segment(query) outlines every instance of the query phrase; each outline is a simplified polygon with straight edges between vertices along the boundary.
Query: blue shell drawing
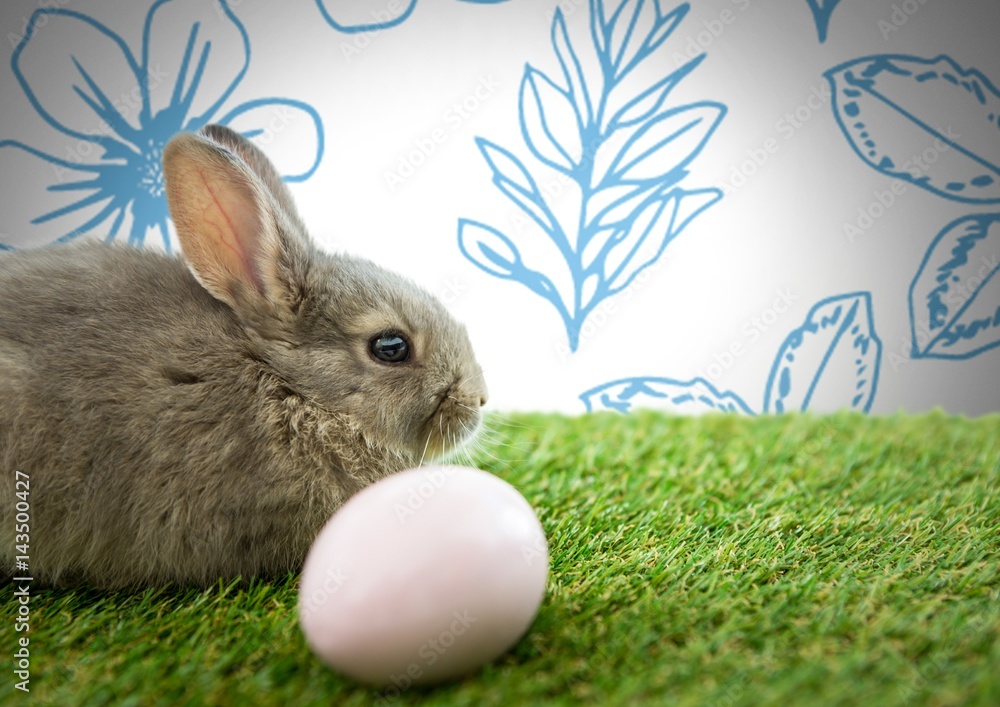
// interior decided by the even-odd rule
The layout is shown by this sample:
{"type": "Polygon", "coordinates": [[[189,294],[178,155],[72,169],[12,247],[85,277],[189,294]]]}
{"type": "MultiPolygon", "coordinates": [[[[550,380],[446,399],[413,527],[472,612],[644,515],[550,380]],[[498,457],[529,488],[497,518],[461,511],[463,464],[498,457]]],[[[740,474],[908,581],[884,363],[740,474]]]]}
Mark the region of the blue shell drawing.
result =
{"type": "Polygon", "coordinates": [[[13,53],[11,64],[15,78],[39,118],[88,155],[88,159],[56,156],[17,140],[0,140],[0,148],[25,152],[48,166],[57,180],[47,188],[51,195],[71,194],[76,200],[41,214],[31,222],[40,225],[66,218],[77,223],[55,240],[62,242],[99,229],[108,241],[116,239],[128,215],[132,217],[127,243],[141,247],[150,231],[158,232],[166,250],[170,250],[169,220],[160,162],[163,146],[178,131],[195,131],[211,122],[229,125],[251,139],[272,134],[274,125],[308,124],[315,147],[304,168],[283,175],[286,182],[304,181],[315,172],[324,151],[323,125],[316,110],[302,101],[279,97],[255,99],[223,110],[246,73],[251,53],[249,36],[227,2],[185,4],[174,0],[157,0],[148,11],[143,27],[141,48],[137,56],[118,34],[86,14],[66,9],[36,9],[13,53]],[[58,22],[81,43],[60,48],[60,56],[44,55],[47,69],[56,61],[71,61],[77,79],[54,94],[35,90],[25,74],[26,53],[58,22]],[[221,89],[206,89],[205,77],[216,63],[237,56],[240,64],[221,89]],[[223,50],[213,43],[214,32],[231,32],[240,46],[223,50]],[[137,106],[133,111],[119,93],[104,86],[117,86],[130,81],[137,106]],[[91,65],[76,58],[98,48],[102,62],[91,65]],[[179,20],[188,29],[179,45],[173,30],[179,20]],[[159,63],[176,65],[178,71],[160,76],[159,63]],[[159,55],[156,50],[175,51],[180,57],[159,55]]]}
{"type": "MultiPolygon", "coordinates": [[[[813,306],[802,325],[796,328],[786,337],[775,358],[767,381],[763,413],[778,413],[809,410],[816,397],[826,400],[839,399],[842,407],[869,413],[876,393],[880,370],[882,345],[874,329],[871,298],[869,292],[855,292],[824,299],[813,306]]],[[[667,408],[676,413],[725,412],[754,413],[741,397],[731,392],[720,392],[709,382],[700,378],[684,382],[674,379],[654,377],[637,377],[613,381],[588,390],[580,396],[588,411],[607,409],[626,412],[637,406],[667,408]]]]}
{"type": "Polygon", "coordinates": [[[669,93],[703,61],[704,53],[650,84],[636,88],[632,74],[639,67],[655,60],[655,52],[671,36],[690,10],[687,2],[665,13],[659,0],[590,1],[590,40],[601,74],[585,75],[579,50],[572,44],[561,9],[555,13],[550,36],[563,74],[556,80],[528,64],[524,70],[519,103],[520,130],[529,151],[541,169],[530,167],[510,150],[481,137],[476,140],[497,188],[506,195],[535,227],[515,240],[490,225],[471,219],[460,219],[458,233],[459,249],[473,264],[493,276],[518,282],[551,304],[561,318],[572,352],[577,350],[584,321],[603,301],[628,289],[638,275],[661,257],[667,247],[695,217],[722,197],[720,189],[682,187],[688,166],[701,152],[726,113],[726,105],[711,101],[669,106],[669,93]],[[544,173],[559,175],[581,205],[571,224],[562,223],[539,184],[544,173]],[[540,239],[549,241],[565,265],[546,273],[528,255],[540,239]]]}
{"type": "Polygon", "coordinates": [[[673,411],[683,414],[696,414],[706,412],[738,412],[750,415],[755,414],[739,396],[729,392],[721,393],[709,382],[701,377],[688,381],[652,377],[648,378],[627,378],[609,382],[587,391],[580,396],[588,412],[603,409],[609,409],[627,413],[636,405],[649,405],[653,400],[659,405],[669,405],[673,411]]]}
{"type": "Polygon", "coordinates": [[[1000,346],[1000,229],[1000,213],[961,217],[947,225],[935,238],[922,261],[909,290],[909,301],[913,347],[912,358],[967,359],[1000,346]]]}
{"type": "Polygon", "coordinates": [[[964,69],[949,57],[943,55],[932,59],[903,55],[879,55],[856,59],[830,69],[826,74],[834,93],[833,110],[841,130],[857,154],[870,166],[889,177],[902,179],[950,200],[969,203],[1000,203],[1000,93],[985,75],[974,69],[964,69]]]}

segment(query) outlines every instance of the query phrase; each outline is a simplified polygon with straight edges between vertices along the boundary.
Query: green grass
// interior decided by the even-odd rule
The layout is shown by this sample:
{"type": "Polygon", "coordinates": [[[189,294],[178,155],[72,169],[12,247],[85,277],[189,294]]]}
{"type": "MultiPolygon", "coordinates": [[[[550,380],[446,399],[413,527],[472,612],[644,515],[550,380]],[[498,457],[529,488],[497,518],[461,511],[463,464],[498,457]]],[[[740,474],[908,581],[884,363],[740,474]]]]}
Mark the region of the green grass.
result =
{"type": "MultiPolygon", "coordinates": [[[[546,599],[529,634],[507,655],[457,684],[409,691],[391,704],[519,705],[524,704],[815,705],[1000,704],[1000,416],[970,420],[934,415],[915,417],[709,417],[686,419],[639,413],[630,417],[605,414],[576,418],[534,415],[497,420],[476,463],[514,483],[537,509],[549,539],[552,565],[546,599]]],[[[32,595],[31,695],[14,692],[10,671],[0,685],[2,704],[135,704],[367,705],[377,694],[328,671],[309,651],[296,624],[296,577],[280,581],[194,590],[109,594],[78,590],[38,590],[32,595]]],[[[12,625],[17,605],[7,600],[2,607],[4,626],[12,625]]],[[[13,653],[14,632],[5,629],[4,656],[13,653]]]]}

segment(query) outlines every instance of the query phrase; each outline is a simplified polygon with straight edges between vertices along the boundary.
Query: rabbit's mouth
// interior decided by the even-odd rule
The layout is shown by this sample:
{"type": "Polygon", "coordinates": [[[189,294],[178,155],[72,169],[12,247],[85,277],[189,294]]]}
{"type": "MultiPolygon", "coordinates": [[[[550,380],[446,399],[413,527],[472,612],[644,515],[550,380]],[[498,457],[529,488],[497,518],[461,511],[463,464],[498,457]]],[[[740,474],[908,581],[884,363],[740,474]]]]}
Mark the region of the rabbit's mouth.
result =
{"type": "Polygon", "coordinates": [[[435,409],[424,425],[421,455],[423,461],[436,459],[459,449],[472,439],[478,430],[481,422],[480,402],[479,398],[474,398],[455,384],[443,393],[435,409]]]}

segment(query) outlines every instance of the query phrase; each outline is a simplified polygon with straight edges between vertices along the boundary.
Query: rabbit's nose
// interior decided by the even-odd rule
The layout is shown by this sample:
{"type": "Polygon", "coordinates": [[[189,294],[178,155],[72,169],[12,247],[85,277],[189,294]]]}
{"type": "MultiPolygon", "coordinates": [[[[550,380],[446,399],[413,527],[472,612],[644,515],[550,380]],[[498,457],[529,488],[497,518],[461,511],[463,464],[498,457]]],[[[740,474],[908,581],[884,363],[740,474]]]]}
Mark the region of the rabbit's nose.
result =
{"type": "Polygon", "coordinates": [[[488,400],[488,393],[484,392],[480,394],[480,407],[484,407],[488,400]]]}

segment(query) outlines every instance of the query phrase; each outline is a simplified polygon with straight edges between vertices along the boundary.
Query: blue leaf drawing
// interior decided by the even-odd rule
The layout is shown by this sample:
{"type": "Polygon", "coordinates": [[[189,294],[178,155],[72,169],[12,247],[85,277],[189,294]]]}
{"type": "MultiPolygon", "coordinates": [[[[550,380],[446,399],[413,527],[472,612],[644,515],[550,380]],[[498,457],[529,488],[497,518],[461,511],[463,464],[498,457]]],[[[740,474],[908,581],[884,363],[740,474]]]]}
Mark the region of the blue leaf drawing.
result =
{"type": "Polygon", "coordinates": [[[673,33],[690,9],[686,2],[665,13],[659,0],[590,0],[590,39],[601,71],[587,75],[580,60],[581,55],[569,35],[561,8],[555,11],[550,37],[562,72],[556,79],[527,64],[519,98],[519,122],[525,143],[533,159],[571,179],[581,197],[579,216],[572,225],[559,222],[530,167],[509,150],[482,138],[476,140],[498,188],[526,213],[558,250],[571,277],[571,291],[559,293],[548,276],[524,266],[513,241],[487,225],[464,219],[459,223],[459,245],[464,255],[480,268],[497,277],[519,281],[551,303],[562,320],[572,351],[577,350],[582,326],[595,307],[628,286],[639,272],[653,264],[693,218],[720,199],[723,192],[713,188],[686,188],[679,183],[688,175],[686,167],[701,153],[726,113],[726,105],[705,101],[665,108],[670,91],[699,65],[703,56],[696,57],[671,73],[643,86],[626,80],[641,66],[652,69],[656,66],[656,52],[673,33]]]}
{"type": "Polygon", "coordinates": [[[705,53],[696,57],[654,84],[634,98],[628,101],[610,120],[610,128],[616,129],[640,124],[657,113],[675,86],[705,59],[705,53]]]}
{"type": "Polygon", "coordinates": [[[700,153],[727,111],[724,105],[712,102],[701,102],[676,108],[657,115],[650,119],[624,143],[619,154],[612,163],[608,174],[602,182],[629,183],[639,184],[651,180],[662,179],[674,173],[678,173],[700,153]]]}
{"type": "Polygon", "coordinates": [[[691,219],[723,196],[717,189],[691,191],[675,188],[665,195],[650,202],[632,218],[627,227],[619,230],[620,237],[610,242],[596,259],[604,261],[603,276],[604,287],[598,290],[598,294],[602,299],[626,289],[640,272],[658,260],[667,246],[691,219]]]}
{"type": "Polygon", "coordinates": [[[460,225],[459,244],[463,254],[480,268],[497,277],[513,279],[523,266],[520,254],[514,244],[500,232],[484,224],[464,219],[460,225]]]}
{"type": "MultiPolygon", "coordinates": [[[[301,154],[276,154],[268,156],[283,176],[283,181],[290,183],[303,182],[312,176],[319,166],[324,149],[324,136],[321,118],[315,109],[302,101],[283,98],[265,98],[245,102],[215,121],[230,127],[252,141],[262,138],[266,142],[273,138],[274,134],[284,130],[290,125],[311,125],[310,137],[317,145],[314,155],[311,151],[301,154]],[[298,161],[293,165],[286,162],[286,157],[298,161]]],[[[261,145],[262,149],[267,150],[266,145],[261,145]]]]}
{"type": "Polygon", "coordinates": [[[695,414],[707,412],[736,412],[750,415],[754,414],[740,397],[730,392],[721,393],[709,382],[701,378],[683,382],[672,379],[651,377],[647,378],[629,378],[613,381],[584,392],[580,397],[589,412],[604,409],[627,413],[634,407],[652,407],[669,410],[681,414],[695,414]]]}
{"type": "MultiPolygon", "coordinates": [[[[842,400],[841,406],[869,413],[877,388],[881,357],[881,342],[874,332],[870,293],[858,292],[827,298],[816,304],[810,311],[805,322],[786,337],[775,358],[766,386],[763,412],[807,411],[817,398],[842,400]]],[[[580,396],[589,412],[598,409],[611,409],[627,413],[634,407],[668,408],[683,414],[711,411],[754,413],[737,394],[730,392],[720,393],[710,382],[699,378],[684,383],[670,378],[636,377],[609,382],[587,391],[580,396]]]]}
{"type": "Polygon", "coordinates": [[[542,274],[525,266],[515,245],[504,235],[488,225],[462,218],[459,225],[459,246],[462,253],[479,268],[496,277],[517,281],[550,302],[564,315],[562,300],[555,286],[549,278],[542,274]]]}
{"type": "Polygon", "coordinates": [[[527,144],[538,159],[563,173],[572,174],[582,160],[582,147],[579,132],[559,131],[558,126],[580,124],[572,101],[568,94],[558,87],[547,76],[528,65],[522,81],[520,103],[520,120],[522,133],[527,144]]]}
{"type": "Polygon", "coordinates": [[[593,108],[586,84],[586,79],[579,58],[571,44],[563,16],[560,12],[554,19],[551,38],[568,87],[568,94],[576,112],[578,128],[581,132],[585,126],[589,125],[593,117],[593,108]]]}
{"type": "Polygon", "coordinates": [[[416,5],[416,0],[405,0],[390,7],[384,0],[364,0],[360,3],[355,0],[315,0],[324,19],[335,29],[344,33],[360,33],[382,30],[397,26],[409,18],[416,5]]]}
{"type": "Polygon", "coordinates": [[[1000,345],[1000,214],[985,214],[960,218],[950,223],[935,237],[926,254],[910,287],[909,298],[914,358],[968,359],[1000,345]]]}
{"type": "MultiPolygon", "coordinates": [[[[650,0],[623,0],[609,16],[603,9],[600,14],[602,39],[599,44],[605,48],[602,60],[606,59],[614,77],[620,79],[632,70],[669,37],[690,10],[689,4],[684,3],[665,15],[661,13],[661,3],[650,0]]],[[[610,3],[604,2],[605,7],[610,3]]]]}
{"type": "MultiPolygon", "coordinates": [[[[335,29],[341,32],[350,34],[365,33],[388,29],[400,25],[409,18],[416,6],[417,0],[401,0],[397,3],[380,0],[315,0],[325,21],[335,29]]],[[[458,0],[470,4],[498,4],[509,0],[458,0]]]]}
{"type": "Polygon", "coordinates": [[[858,292],[823,299],[811,309],[804,323],[787,336],[776,357],[766,385],[764,412],[807,411],[815,398],[844,400],[840,405],[855,410],[869,411],[876,392],[881,358],[881,342],[875,333],[869,292],[858,292]]]}
{"type": "Polygon", "coordinates": [[[494,174],[493,183],[537,223],[544,231],[552,236],[559,231],[558,223],[545,201],[535,181],[519,159],[503,148],[481,137],[475,141],[494,174]]]}
{"type": "Polygon", "coordinates": [[[251,55],[249,36],[226,0],[195,5],[157,0],[146,15],[138,56],[120,36],[85,13],[64,9],[36,9],[11,59],[12,72],[32,107],[47,124],[73,141],[88,158],[61,158],[16,140],[0,140],[0,149],[14,150],[53,173],[58,180],[47,187],[49,205],[54,195],[70,195],[70,203],[49,210],[31,220],[32,225],[59,224],[59,243],[99,229],[106,240],[115,240],[128,222],[128,243],[141,247],[150,231],[158,233],[167,251],[171,249],[168,213],[160,161],[164,145],[176,132],[197,130],[210,122],[231,123],[250,138],[269,137],[280,129],[307,129],[310,149],[304,152],[305,162],[284,179],[298,182],[314,173],[324,152],[323,125],[316,110],[304,102],[286,98],[258,98],[221,112],[247,71],[251,55]],[[57,62],[65,62],[76,78],[71,84],[36,90],[27,76],[39,55],[48,70],[57,62]],[[178,44],[173,28],[179,17],[187,26],[186,40],[178,44]],[[130,85],[135,107],[119,98],[122,84],[130,85]],[[223,89],[205,89],[210,74],[218,86],[219,72],[224,73],[223,89]],[[216,33],[228,33],[236,46],[225,48],[216,33]],[[79,44],[66,43],[65,37],[77,38],[79,44]],[[161,64],[172,69],[161,73],[161,64]],[[47,25],[45,33],[36,29],[47,25]]]}
{"type": "Polygon", "coordinates": [[[818,34],[819,41],[822,43],[826,41],[830,22],[832,14],[841,0],[807,0],[809,7],[813,14],[818,34]]]}
{"type": "Polygon", "coordinates": [[[985,75],[974,69],[964,69],[945,55],[931,59],[902,55],[878,55],[853,60],[835,67],[825,74],[834,91],[833,111],[843,133],[857,154],[871,166],[889,177],[903,179],[945,198],[966,203],[1000,203],[1000,93],[985,75]],[[923,156],[927,150],[933,151],[933,159],[923,156]]]}

